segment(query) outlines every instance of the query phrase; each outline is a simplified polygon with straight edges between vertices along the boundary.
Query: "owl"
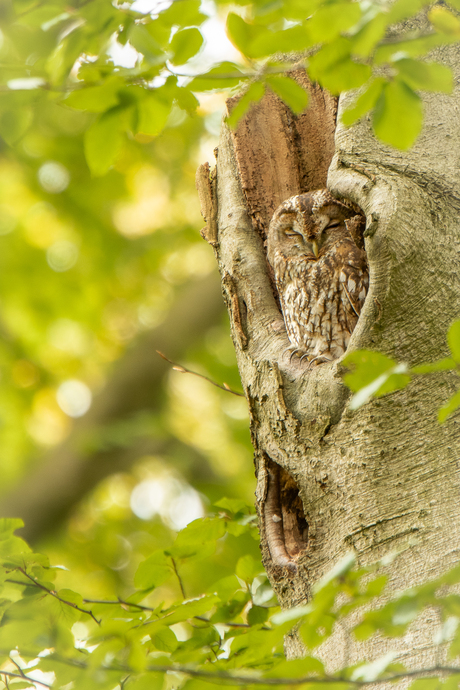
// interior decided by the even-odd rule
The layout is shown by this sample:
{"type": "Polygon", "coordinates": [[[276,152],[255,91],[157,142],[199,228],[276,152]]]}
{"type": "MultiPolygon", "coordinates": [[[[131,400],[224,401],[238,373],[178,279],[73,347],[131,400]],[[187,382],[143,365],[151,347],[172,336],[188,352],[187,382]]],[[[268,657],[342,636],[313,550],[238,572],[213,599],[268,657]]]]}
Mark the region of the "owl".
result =
{"type": "Polygon", "coordinates": [[[291,197],[282,203],[275,212],[270,223],[267,239],[267,255],[274,272],[274,276],[289,340],[291,344],[291,357],[295,354],[310,361],[310,365],[323,363],[340,357],[345,351],[360,314],[368,290],[369,274],[366,254],[362,246],[362,238],[356,230],[362,219],[353,209],[335,199],[326,189],[291,197]]]}

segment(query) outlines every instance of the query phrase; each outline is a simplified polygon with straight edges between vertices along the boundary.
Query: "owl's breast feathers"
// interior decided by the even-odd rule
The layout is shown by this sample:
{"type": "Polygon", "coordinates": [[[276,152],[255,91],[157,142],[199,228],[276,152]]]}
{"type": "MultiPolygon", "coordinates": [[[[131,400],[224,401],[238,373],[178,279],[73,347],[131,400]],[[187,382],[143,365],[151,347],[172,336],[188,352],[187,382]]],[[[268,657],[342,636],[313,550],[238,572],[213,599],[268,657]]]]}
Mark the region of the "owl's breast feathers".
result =
{"type": "Polygon", "coordinates": [[[276,280],[289,339],[294,348],[302,352],[311,360],[321,358],[325,360],[338,358],[344,353],[356,324],[368,290],[369,278],[366,254],[347,236],[335,242],[331,247],[322,250],[317,260],[301,256],[283,257],[282,264],[275,268],[276,280]]]}

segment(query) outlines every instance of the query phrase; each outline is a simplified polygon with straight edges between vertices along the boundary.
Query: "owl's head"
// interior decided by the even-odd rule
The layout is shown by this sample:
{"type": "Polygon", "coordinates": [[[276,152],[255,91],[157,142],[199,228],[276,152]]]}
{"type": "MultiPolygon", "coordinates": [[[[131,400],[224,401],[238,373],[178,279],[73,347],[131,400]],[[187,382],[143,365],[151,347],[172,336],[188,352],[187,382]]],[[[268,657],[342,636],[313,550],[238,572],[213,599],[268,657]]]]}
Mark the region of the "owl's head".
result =
{"type": "Polygon", "coordinates": [[[351,236],[345,224],[346,219],[356,215],[356,211],[335,199],[326,189],[310,193],[293,196],[281,204],[275,212],[270,223],[267,240],[267,251],[269,262],[273,266],[276,253],[286,258],[294,256],[301,256],[307,260],[315,261],[319,256],[324,254],[338,239],[351,236]]]}

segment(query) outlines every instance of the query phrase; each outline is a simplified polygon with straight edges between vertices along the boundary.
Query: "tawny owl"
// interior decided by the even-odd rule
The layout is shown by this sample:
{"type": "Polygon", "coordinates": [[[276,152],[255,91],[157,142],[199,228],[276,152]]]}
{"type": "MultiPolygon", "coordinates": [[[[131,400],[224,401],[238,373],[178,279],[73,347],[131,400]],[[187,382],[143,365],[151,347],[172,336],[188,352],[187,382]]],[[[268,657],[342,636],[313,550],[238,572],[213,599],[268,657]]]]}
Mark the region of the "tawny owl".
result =
{"type": "Polygon", "coordinates": [[[277,208],[270,223],[267,242],[268,259],[274,271],[276,284],[292,352],[316,364],[339,358],[345,351],[357,321],[368,290],[369,276],[366,254],[356,234],[356,212],[344,204],[333,198],[327,190],[319,190],[314,192],[291,197],[277,208]]]}

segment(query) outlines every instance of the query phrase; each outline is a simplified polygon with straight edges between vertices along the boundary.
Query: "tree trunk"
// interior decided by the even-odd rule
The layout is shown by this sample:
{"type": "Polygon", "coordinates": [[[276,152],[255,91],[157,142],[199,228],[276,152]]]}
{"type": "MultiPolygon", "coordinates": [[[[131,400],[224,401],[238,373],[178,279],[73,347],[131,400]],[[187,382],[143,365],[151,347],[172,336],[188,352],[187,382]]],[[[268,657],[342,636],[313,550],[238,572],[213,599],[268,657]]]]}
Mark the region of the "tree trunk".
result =
{"type": "MultiPolygon", "coordinates": [[[[283,608],[307,601],[312,585],[351,549],[360,564],[372,563],[391,551],[413,545],[388,567],[391,589],[407,588],[442,573],[458,560],[460,537],[459,415],[454,415],[442,426],[437,423],[437,410],[458,388],[458,378],[452,371],[417,377],[407,388],[372,401],[353,413],[348,406],[349,392],[342,382],[341,359],[309,369],[288,355],[288,341],[266,259],[264,239],[273,210],[288,196],[327,186],[335,194],[357,203],[366,215],[365,243],[370,269],[370,288],[348,351],[367,347],[413,365],[447,356],[446,334],[449,324],[459,316],[460,287],[458,243],[460,195],[458,191],[459,169],[458,87],[453,95],[425,94],[425,125],[416,145],[408,152],[397,151],[375,140],[367,117],[349,130],[337,124],[334,153],[335,100],[309,84],[312,106],[297,118],[273,94],[267,94],[240,123],[235,133],[223,126],[216,175],[208,182],[205,169],[200,170],[202,200],[207,195],[207,228],[202,232],[216,250],[240,371],[249,406],[258,483],[257,496],[264,564],[283,608]]],[[[363,655],[369,660],[386,652],[389,646],[400,651],[403,662],[412,667],[434,663],[433,632],[439,621],[428,615],[416,621],[406,638],[351,646],[349,663],[363,655]]],[[[434,57],[453,68],[454,78],[459,74],[459,50],[450,47],[439,50],[434,57]]],[[[338,636],[324,653],[331,667],[342,664],[343,647],[338,636]]],[[[288,657],[302,652],[294,636],[286,642],[288,657]]],[[[354,97],[347,94],[341,98],[338,113],[354,97]]]]}

